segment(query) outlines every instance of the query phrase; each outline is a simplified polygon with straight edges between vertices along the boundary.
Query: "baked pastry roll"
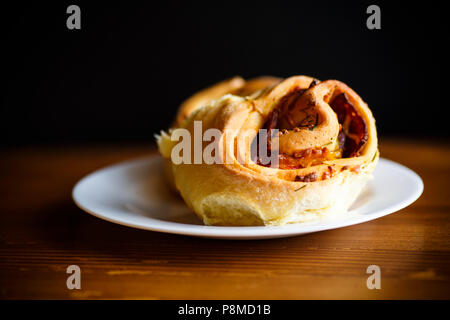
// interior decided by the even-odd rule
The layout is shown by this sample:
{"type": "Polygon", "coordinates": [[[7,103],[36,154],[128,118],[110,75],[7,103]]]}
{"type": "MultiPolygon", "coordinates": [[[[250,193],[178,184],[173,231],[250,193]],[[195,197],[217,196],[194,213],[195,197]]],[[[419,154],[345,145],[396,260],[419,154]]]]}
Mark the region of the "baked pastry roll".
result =
{"type": "MultiPolygon", "coordinates": [[[[182,104],[179,108],[174,121],[169,132],[170,133],[172,129],[181,127],[183,122],[190,115],[198,109],[227,94],[231,94],[244,97],[254,94],[260,94],[265,90],[267,90],[283,80],[281,78],[270,76],[262,76],[247,80],[245,80],[239,76],[235,76],[235,77],[222,81],[200,91],[196,93],[186,100],[182,104]]],[[[161,136],[156,135],[161,154],[169,154],[169,156],[164,158],[164,170],[169,186],[174,190],[176,190],[172,169],[172,163],[170,159],[171,143],[162,143],[170,139],[165,132],[161,132],[161,136]]]]}
{"type": "Polygon", "coordinates": [[[267,76],[259,77],[245,81],[242,77],[237,76],[218,83],[210,87],[198,92],[183,102],[178,111],[175,120],[174,127],[179,127],[181,124],[188,116],[199,108],[206,105],[212,101],[217,99],[226,94],[231,94],[239,96],[248,96],[266,89],[282,81],[282,79],[277,77],[267,76]]]}
{"type": "Polygon", "coordinates": [[[194,95],[181,106],[173,128],[157,137],[160,152],[165,159],[174,185],[190,208],[208,225],[248,226],[277,225],[315,221],[320,219],[344,215],[360,193],[370,177],[379,157],[375,121],[369,107],[353,90],[343,83],[335,80],[320,81],[306,76],[294,76],[281,81],[276,78],[259,78],[248,83],[240,78],[228,80],[194,95]],[[170,161],[180,140],[176,128],[183,129],[195,138],[188,141],[189,146],[205,152],[211,145],[212,138],[199,143],[195,136],[198,132],[199,123],[203,133],[212,128],[221,134],[211,155],[216,161],[198,161],[190,151],[182,156],[190,161],[178,162],[170,161]],[[267,135],[259,135],[260,129],[266,129],[267,135]]]}

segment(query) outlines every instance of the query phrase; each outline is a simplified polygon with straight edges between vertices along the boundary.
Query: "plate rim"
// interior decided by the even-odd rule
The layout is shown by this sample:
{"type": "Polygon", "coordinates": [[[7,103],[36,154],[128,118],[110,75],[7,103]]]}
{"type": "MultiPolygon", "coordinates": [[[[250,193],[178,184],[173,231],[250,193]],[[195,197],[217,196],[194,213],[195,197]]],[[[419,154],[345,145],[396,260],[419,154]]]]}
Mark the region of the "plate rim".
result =
{"type": "Polygon", "coordinates": [[[405,166],[394,161],[380,157],[380,162],[378,165],[382,162],[395,167],[411,177],[416,181],[414,191],[403,200],[395,204],[380,210],[372,214],[355,216],[348,220],[331,221],[327,224],[319,226],[314,224],[293,224],[282,226],[218,226],[196,225],[160,220],[154,218],[148,217],[149,221],[156,222],[156,225],[144,225],[118,219],[111,218],[107,215],[94,211],[82,204],[77,197],[77,190],[80,190],[84,183],[95,176],[100,174],[105,171],[124,166],[128,166],[132,167],[142,162],[155,161],[159,156],[157,153],[133,159],[119,162],[96,170],[86,175],[77,182],[73,188],[71,195],[74,202],[80,209],[94,216],[103,220],[125,226],[144,230],[174,234],[199,237],[229,239],[258,239],[282,237],[287,237],[345,227],[351,226],[380,218],[403,209],[416,201],[422,194],[425,187],[421,178],[417,173],[405,166]]]}

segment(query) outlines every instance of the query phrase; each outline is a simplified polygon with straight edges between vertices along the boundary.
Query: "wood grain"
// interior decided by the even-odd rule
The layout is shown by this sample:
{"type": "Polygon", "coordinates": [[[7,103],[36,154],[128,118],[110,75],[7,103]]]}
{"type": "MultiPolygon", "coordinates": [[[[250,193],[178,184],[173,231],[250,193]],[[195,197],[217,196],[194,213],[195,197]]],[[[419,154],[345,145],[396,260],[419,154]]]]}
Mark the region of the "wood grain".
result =
{"type": "Polygon", "coordinates": [[[0,169],[0,299],[11,299],[223,299],[450,299],[450,143],[444,142],[381,140],[380,148],[382,156],[399,162],[418,172],[424,181],[425,189],[421,198],[411,206],[381,219],[345,228],[285,239],[250,241],[211,240],[164,234],[134,229],[107,222],[91,216],[78,209],[71,200],[71,189],[81,177],[106,165],[154,152],[152,146],[115,146],[29,147],[9,149],[1,152],[0,169]],[[66,286],[66,267],[72,264],[80,265],[82,272],[82,290],[68,290],[66,286]],[[366,267],[372,264],[380,265],[382,275],[381,290],[368,290],[366,286],[366,267]]]}

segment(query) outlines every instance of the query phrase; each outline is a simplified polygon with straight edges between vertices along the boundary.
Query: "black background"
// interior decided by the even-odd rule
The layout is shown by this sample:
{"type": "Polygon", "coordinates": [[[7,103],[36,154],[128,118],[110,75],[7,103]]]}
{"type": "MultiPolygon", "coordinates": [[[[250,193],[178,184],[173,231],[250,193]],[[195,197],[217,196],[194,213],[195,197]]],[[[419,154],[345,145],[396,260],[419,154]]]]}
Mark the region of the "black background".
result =
{"type": "Polygon", "coordinates": [[[393,3],[332,1],[258,2],[226,2],[190,6],[171,3],[157,5],[150,1],[145,4],[126,2],[115,4],[106,3],[94,5],[89,3],[22,4],[2,10],[2,20],[7,22],[2,29],[3,54],[1,74],[6,83],[2,88],[0,114],[2,144],[11,146],[28,144],[142,141],[153,141],[153,134],[169,125],[179,104],[197,90],[234,75],[240,75],[246,78],[262,75],[288,76],[303,74],[313,76],[322,80],[334,78],[347,83],[368,103],[374,113],[380,135],[413,138],[439,138],[448,141],[449,131],[445,114],[448,107],[445,71],[448,51],[445,46],[449,36],[444,31],[444,9],[438,3],[398,2],[393,3]],[[66,26],[66,7],[71,4],[78,4],[81,9],[81,30],[68,30],[66,26]],[[381,30],[369,30],[366,26],[366,7],[377,3],[381,8],[381,30]]]}

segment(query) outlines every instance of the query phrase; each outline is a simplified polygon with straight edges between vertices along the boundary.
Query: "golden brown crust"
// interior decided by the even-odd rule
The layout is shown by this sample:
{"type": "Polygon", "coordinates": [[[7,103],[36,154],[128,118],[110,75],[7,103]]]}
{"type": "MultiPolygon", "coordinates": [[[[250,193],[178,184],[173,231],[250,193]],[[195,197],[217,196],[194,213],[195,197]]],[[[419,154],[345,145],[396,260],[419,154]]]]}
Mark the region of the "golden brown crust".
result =
{"type": "MultiPolygon", "coordinates": [[[[175,185],[186,202],[206,224],[221,225],[280,225],[288,223],[311,221],[330,216],[344,214],[359,194],[376,164],[378,157],[375,121],[369,108],[355,92],[343,83],[335,80],[320,82],[307,76],[295,76],[281,82],[267,81],[276,85],[247,98],[234,95],[227,95],[199,109],[198,97],[206,98],[204,93],[182,105],[181,114],[191,113],[180,126],[194,133],[194,121],[202,121],[203,131],[214,127],[234,140],[247,141],[227,150],[226,139],[221,140],[223,151],[219,156],[230,161],[224,164],[172,164],[175,185]],[[299,162],[291,167],[273,168],[261,165],[250,156],[250,144],[254,136],[244,139],[250,129],[257,130],[268,125],[274,112],[278,112],[281,120],[274,121],[276,126],[282,126],[285,132],[278,135],[280,156],[306,159],[306,154],[317,153],[312,162],[299,162]],[[323,145],[330,142],[338,148],[333,156],[323,145]],[[348,146],[339,144],[339,135],[342,131],[349,141],[348,146]],[[345,147],[352,148],[352,157],[341,158],[345,147]],[[289,95],[301,91],[296,98],[289,98],[291,103],[283,104],[289,95]],[[312,126],[303,126],[308,120],[303,119],[315,119],[312,126]],[[347,119],[347,123],[340,123],[338,117],[347,119]],[[333,102],[338,96],[340,100],[334,106],[333,102]],[[308,112],[303,111],[308,106],[308,112]]],[[[160,140],[159,145],[164,157],[169,157],[168,143],[160,140]]],[[[244,90],[243,86],[235,92],[244,90]]]]}
{"type": "Polygon", "coordinates": [[[231,94],[239,96],[248,96],[254,93],[272,86],[281,81],[283,79],[269,76],[262,76],[245,81],[242,77],[236,76],[213,85],[213,86],[207,88],[200,91],[189,98],[181,105],[177,113],[173,127],[179,127],[186,118],[195,111],[204,106],[210,102],[219,98],[226,94],[231,94]]]}

